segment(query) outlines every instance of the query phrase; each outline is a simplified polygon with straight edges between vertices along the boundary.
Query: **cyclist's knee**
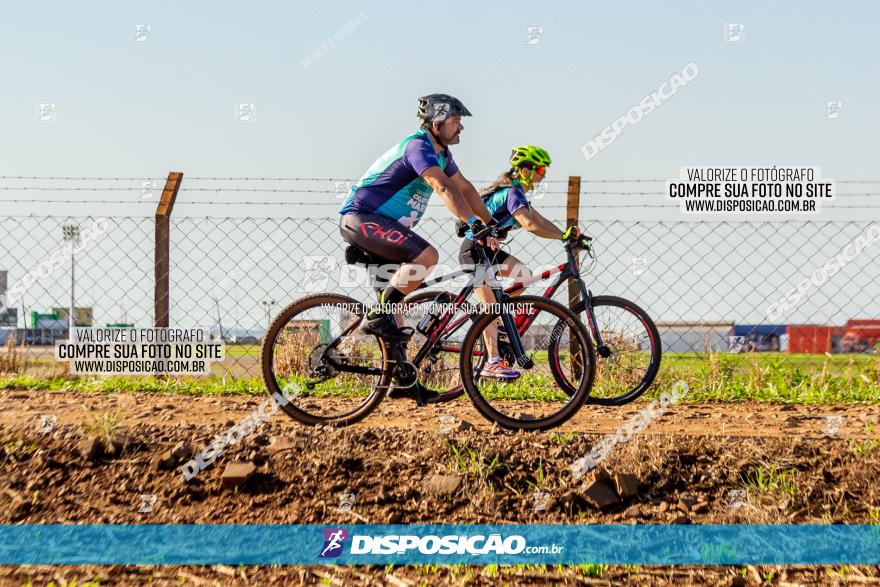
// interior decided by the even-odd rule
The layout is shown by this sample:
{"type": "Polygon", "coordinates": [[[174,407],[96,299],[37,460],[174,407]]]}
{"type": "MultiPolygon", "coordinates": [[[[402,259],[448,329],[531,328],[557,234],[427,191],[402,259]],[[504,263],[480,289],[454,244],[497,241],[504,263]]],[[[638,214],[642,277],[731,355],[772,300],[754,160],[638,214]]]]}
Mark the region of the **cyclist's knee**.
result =
{"type": "Polygon", "coordinates": [[[432,269],[439,261],[439,253],[436,248],[432,246],[427,246],[412,262],[412,263],[424,266],[428,270],[432,269]]]}

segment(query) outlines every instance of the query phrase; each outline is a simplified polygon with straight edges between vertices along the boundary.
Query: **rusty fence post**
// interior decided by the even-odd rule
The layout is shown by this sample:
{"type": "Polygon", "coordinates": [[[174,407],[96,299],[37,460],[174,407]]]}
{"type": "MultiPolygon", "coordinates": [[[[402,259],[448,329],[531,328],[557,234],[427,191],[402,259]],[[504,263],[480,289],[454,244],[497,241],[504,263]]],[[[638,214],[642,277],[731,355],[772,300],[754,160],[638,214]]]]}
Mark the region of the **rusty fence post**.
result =
{"type": "Polygon", "coordinates": [[[155,244],[154,267],[155,282],[154,297],[154,327],[169,327],[170,315],[169,311],[170,301],[169,281],[170,269],[170,218],[183,177],[183,172],[169,172],[168,177],[155,213],[155,244]]]}
{"type": "MultiPolygon", "coordinates": [[[[566,227],[579,225],[579,204],[580,198],[581,180],[580,176],[569,176],[568,184],[566,214],[566,227]]],[[[583,366],[577,358],[581,352],[577,347],[573,338],[569,342],[570,357],[572,373],[575,381],[579,380],[583,372],[583,366]]],[[[568,305],[571,309],[577,303],[580,297],[580,287],[576,280],[569,278],[567,283],[568,291],[568,305]]]]}

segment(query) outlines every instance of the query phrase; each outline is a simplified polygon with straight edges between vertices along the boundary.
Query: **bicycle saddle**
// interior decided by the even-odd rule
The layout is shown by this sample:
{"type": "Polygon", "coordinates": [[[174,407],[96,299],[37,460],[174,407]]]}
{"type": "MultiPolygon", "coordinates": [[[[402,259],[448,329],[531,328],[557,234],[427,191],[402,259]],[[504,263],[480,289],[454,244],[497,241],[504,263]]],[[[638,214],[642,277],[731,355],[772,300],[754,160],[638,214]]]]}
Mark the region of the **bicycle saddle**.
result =
{"type": "Polygon", "coordinates": [[[378,256],[354,245],[348,245],[345,250],[344,256],[346,264],[353,265],[360,265],[366,267],[374,265],[391,265],[389,264],[399,265],[399,263],[378,256]]]}

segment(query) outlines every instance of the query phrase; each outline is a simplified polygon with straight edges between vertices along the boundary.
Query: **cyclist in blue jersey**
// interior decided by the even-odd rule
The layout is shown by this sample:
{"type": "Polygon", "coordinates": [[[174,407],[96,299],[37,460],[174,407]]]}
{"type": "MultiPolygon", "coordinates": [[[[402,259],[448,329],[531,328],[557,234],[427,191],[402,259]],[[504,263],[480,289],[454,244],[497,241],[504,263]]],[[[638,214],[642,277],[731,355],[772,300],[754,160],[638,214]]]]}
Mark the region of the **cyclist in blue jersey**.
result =
{"type": "MultiPolygon", "coordinates": [[[[390,261],[401,264],[380,296],[379,304],[370,309],[361,326],[364,332],[404,343],[412,334],[412,328],[402,327],[399,312],[393,312],[406,295],[417,288],[438,261],[438,250],[413,230],[426,210],[431,193],[436,192],[448,209],[460,220],[479,219],[485,223],[492,223],[492,218],[474,186],[463,176],[452,156],[449,145],[458,144],[463,127],[461,118],[472,114],[457,98],[444,94],[432,94],[420,98],[418,116],[421,121],[419,130],[405,138],[379,157],[351,189],[340,210],[340,233],[346,242],[390,261]]],[[[492,238],[489,246],[496,246],[492,238]]]]}
{"type": "MultiPolygon", "coordinates": [[[[481,192],[481,196],[499,229],[499,238],[505,238],[509,230],[522,228],[539,237],[565,240],[580,234],[576,226],[563,231],[532,207],[525,196],[544,179],[548,167],[552,162],[548,152],[540,147],[528,145],[513,148],[510,159],[510,169],[500,176],[494,184],[481,192]]],[[[512,380],[520,377],[520,372],[512,368],[499,354],[497,332],[497,325],[493,324],[487,327],[484,333],[489,358],[480,375],[501,380],[512,380]]],[[[500,249],[494,255],[493,263],[499,276],[513,276],[520,280],[526,280],[532,276],[529,267],[512,255],[500,249]]],[[[466,267],[474,267],[477,263],[473,249],[473,231],[467,230],[459,252],[459,262],[466,267]]],[[[480,302],[489,303],[495,302],[490,287],[484,285],[475,291],[480,302]]],[[[473,216],[468,222],[474,222],[473,216]]]]}

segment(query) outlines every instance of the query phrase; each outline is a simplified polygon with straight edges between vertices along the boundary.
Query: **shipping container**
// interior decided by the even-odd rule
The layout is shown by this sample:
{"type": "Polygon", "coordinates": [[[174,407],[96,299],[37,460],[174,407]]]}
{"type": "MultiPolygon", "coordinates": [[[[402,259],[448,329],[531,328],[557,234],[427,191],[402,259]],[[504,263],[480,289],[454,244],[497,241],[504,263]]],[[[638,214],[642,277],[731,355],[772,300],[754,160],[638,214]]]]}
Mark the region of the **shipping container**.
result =
{"type": "Polygon", "coordinates": [[[788,353],[809,353],[813,354],[830,353],[834,352],[834,338],[842,335],[842,328],[834,326],[808,325],[788,325],[788,353]]]}
{"type": "Polygon", "coordinates": [[[847,342],[847,348],[841,349],[845,352],[862,352],[868,349],[874,348],[880,341],[880,320],[858,319],[848,320],[844,327],[844,338],[847,342]]]}

